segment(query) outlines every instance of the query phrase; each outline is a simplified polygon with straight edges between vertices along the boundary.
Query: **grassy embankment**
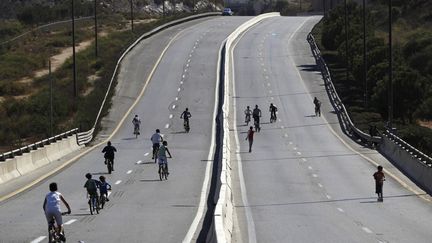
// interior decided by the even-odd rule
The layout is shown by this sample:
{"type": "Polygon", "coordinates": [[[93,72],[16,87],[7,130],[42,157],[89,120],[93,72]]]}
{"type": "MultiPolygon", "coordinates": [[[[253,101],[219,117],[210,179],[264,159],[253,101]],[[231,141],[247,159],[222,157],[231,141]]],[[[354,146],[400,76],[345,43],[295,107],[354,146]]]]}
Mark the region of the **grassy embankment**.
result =
{"type": "MultiPolygon", "coordinates": [[[[0,47],[0,145],[6,150],[49,136],[49,83],[50,77],[45,75],[34,79],[36,70],[47,68],[49,57],[59,53],[62,48],[70,46],[71,40],[71,33],[70,29],[37,33],[21,40],[0,47]]],[[[179,15],[144,24],[136,24],[132,34],[128,26],[128,22],[122,15],[111,15],[101,18],[101,32],[105,32],[104,37],[99,37],[99,55],[97,59],[94,54],[94,44],[77,54],[77,85],[79,92],[79,97],[73,98],[72,73],[72,59],[68,59],[51,75],[54,85],[53,101],[54,105],[54,135],[79,126],[84,130],[91,128],[105,93],[118,58],[126,48],[140,35],[156,27],[174,19],[185,16],[179,15]]],[[[92,38],[93,30],[90,22],[84,22],[77,28],[76,35],[77,43],[92,38]]],[[[110,107],[109,102],[104,108],[104,114],[110,107]]],[[[110,92],[110,97],[114,94],[110,92]]]]}

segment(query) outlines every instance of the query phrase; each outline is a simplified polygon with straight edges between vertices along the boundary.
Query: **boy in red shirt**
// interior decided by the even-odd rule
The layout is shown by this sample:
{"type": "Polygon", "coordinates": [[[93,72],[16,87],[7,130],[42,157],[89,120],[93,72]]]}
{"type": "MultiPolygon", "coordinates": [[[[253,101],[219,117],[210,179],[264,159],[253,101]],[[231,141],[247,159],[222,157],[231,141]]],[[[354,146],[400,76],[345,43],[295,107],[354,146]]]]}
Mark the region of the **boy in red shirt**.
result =
{"type": "Polygon", "coordinates": [[[383,183],[385,180],[385,176],[383,172],[383,168],[382,166],[378,166],[378,171],[373,174],[374,180],[375,178],[376,192],[377,196],[378,194],[378,202],[383,202],[383,193],[382,191],[383,187],[383,183]]]}

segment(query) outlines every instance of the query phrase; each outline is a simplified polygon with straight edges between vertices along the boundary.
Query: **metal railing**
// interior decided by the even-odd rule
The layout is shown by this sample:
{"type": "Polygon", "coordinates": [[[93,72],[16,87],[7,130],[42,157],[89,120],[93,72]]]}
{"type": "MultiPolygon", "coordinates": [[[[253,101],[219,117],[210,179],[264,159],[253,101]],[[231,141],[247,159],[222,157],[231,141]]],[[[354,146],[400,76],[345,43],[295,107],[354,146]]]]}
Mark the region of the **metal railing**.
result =
{"type": "Polygon", "coordinates": [[[350,137],[354,137],[361,140],[364,143],[380,143],[382,138],[378,136],[371,136],[357,128],[352,121],[349,115],[347,110],[339,97],[332,81],[330,72],[324,60],[312,34],[309,32],[307,39],[310,45],[317,64],[321,70],[327,91],[338,115],[340,119],[343,129],[350,137]]]}
{"type": "Polygon", "coordinates": [[[410,155],[417,159],[429,167],[432,168],[432,158],[417,149],[390,131],[391,130],[386,129],[385,133],[383,135],[390,139],[392,141],[403,150],[407,151],[410,155]]]}
{"type": "Polygon", "coordinates": [[[75,134],[77,134],[78,130],[76,127],[75,129],[73,129],[55,136],[42,140],[32,144],[27,145],[18,149],[13,150],[5,153],[0,154],[0,161],[5,161],[6,159],[13,158],[16,156],[22,155],[23,153],[27,153],[33,150],[37,150],[37,149],[45,146],[57,141],[75,134]]]}

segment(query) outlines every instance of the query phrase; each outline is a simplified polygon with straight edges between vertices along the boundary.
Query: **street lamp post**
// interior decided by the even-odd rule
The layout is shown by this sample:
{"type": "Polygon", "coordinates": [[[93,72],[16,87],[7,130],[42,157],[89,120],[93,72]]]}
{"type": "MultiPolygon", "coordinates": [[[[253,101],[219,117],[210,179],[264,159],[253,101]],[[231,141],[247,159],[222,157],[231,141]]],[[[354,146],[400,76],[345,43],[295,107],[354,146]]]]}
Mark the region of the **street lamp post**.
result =
{"type": "Polygon", "coordinates": [[[388,4],[389,10],[388,9],[389,15],[389,23],[388,27],[389,35],[389,61],[388,59],[389,64],[389,68],[388,73],[389,71],[388,86],[388,124],[390,129],[392,128],[393,116],[393,85],[392,80],[393,76],[392,69],[392,22],[392,0],[388,0],[388,4]]]}
{"type": "Polygon", "coordinates": [[[74,97],[76,98],[78,95],[77,89],[76,74],[76,60],[75,41],[75,27],[74,8],[74,0],[71,0],[71,9],[72,27],[72,40],[73,58],[73,89],[74,97]]]}
{"type": "Polygon", "coordinates": [[[363,63],[364,67],[363,72],[364,70],[364,104],[366,108],[368,105],[368,93],[367,74],[367,54],[366,37],[367,39],[366,32],[366,0],[363,0],[363,63]]]}
{"type": "Polygon", "coordinates": [[[98,57],[98,33],[97,16],[97,0],[94,0],[94,17],[95,33],[95,56],[98,57]]]}
{"type": "Polygon", "coordinates": [[[346,81],[350,80],[349,79],[349,68],[348,51],[348,15],[347,17],[348,13],[347,0],[344,0],[345,8],[345,43],[346,61],[346,81]]]}

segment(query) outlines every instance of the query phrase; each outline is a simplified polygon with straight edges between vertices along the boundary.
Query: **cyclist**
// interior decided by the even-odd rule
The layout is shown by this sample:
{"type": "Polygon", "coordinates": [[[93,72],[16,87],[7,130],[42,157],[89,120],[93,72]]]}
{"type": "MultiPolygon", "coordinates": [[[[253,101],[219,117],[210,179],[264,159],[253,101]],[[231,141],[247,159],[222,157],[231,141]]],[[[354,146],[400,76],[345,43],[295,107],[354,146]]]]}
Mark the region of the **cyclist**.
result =
{"type": "Polygon", "coordinates": [[[91,173],[87,173],[85,176],[87,179],[86,183],[84,184],[84,188],[88,189],[87,190],[87,193],[90,199],[89,202],[90,206],[91,205],[91,201],[92,199],[96,199],[96,206],[98,203],[98,192],[97,192],[100,183],[96,180],[92,179],[92,177],[91,173]]]}
{"type": "Polygon", "coordinates": [[[60,205],[60,201],[64,203],[68,210],[67,214],[71,214],[71,210],[69,205],[60,192],[57,191],[58,189],[57,183],[53,182],[49,185],[50,192],[46,195],[44,200],[43,207],[48,224],[49,225],[52,220],[53,216],[54,217],[57,225],[57,231],[59,236],[62,241],[66,240],[63,232],[64,232],[63,226],[61,209],[60,205]]]}
{"type": "Polygon", "coordinates": [[[140,127],[141,121],[138,115],[136,114],[132,121],[132,122],[134,126],[134,135],[136,132],[139,136],[140,134],[140,127]]]}
{"type": "Polygon", "coordinates": [[[254,122],[256,126],[258,132],[260,129],[260,123],[261,111],[258,107],[258,105],[256,105],[254,110],[253,111],[252,115],[253,115],[254,122]]]}
{"type": "Polygon", "coordinates": [[[321,104],[321,103],[315,96],[313,102],[315,106],[315,115],[317,116],[321,116],[320,108],[321,104]]]}
{"type": "Polygon", "coordinates": [[[160,146],[160,144],[163,140],[163,138],[161,134],[159,129],[156,129],[156,132],[151,136],[151,140],[153,145],[153,148],[152,159],[154,159],[156,155],[157,157],[156,153],[160,146]]]}
{"type": "Polygon", "coordinates": [[[186,108],[181,115],[180,118],[184,119],[184,124],[188,126],[186,127],[189,127],[189,118],[191,117],[191,113],[188,110],[188,108],[186,108]]]}
{"type": "Polygon", "coordinates": [[[105,196],[106,201],[109,201],[108,196],[108,190],[111,190],[111,186],[110,184],[106,182],[106,178],[104,176],[100,176],[99,179],[99,187],[100,197],[105,196]]]}
{"type": "Polygon", "coordinates": [[[158,154],[159,169],[158,173],[162,172],[160,171],[161,165],[165,164],[166,166],[167,174],[169,174],[168,171],[168,163],[166,153],[168,153],[170,157],[168,158],[172,158],[172,155],[171,155],[169,150],[167,146],[168,146],[167,141],[163,141],[162,144],[159,149],[158,154]]]}
{"type": "Polygon", "coordinates": [[[271,121],[276,121],[277,117],[276,115],[277,109],[277,107],[272,104],[274,103],[271,103],[269,109],[269,110],[271,114],[271,115],[270,121],[273,122],[271,121]]]}
{"type": "Polygon", "coordinates": [[[104,153],[105,163],[106,165],[106,159],[108,159],[112,161],[112,171],[114,171],[114,153],[117,152],[116,148],[113,146],[112,146],[110,141],[108,141],[106,146],[103,148],[102,153],[104,153]]]}
{"type": "Polygon", "coordinates": [[[252,113],[252,109],[251,111],[249,106],[248,105],[245,111],[244,110],[245,116],[245,121],[247,124],[251,121],[250,120],[252,113]]]}

